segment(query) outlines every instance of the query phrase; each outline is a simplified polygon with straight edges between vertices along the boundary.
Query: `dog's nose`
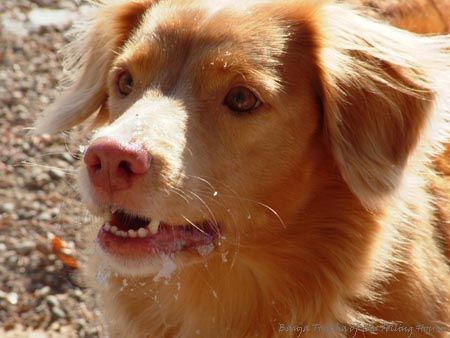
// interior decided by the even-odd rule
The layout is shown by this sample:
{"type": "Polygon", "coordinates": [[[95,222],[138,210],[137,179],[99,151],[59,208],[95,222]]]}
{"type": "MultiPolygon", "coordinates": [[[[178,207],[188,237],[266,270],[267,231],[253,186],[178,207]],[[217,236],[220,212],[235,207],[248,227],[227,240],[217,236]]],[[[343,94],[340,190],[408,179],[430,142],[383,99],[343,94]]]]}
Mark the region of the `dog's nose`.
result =
{"type": "Polygon", "coordinates": [[[92,143],[88,148],[85,154],[84,159],[89,175],[91,183],[95,186],[107,191],[112,192],[130,188],[137,177],[147,172],[150,166],[151,156],[143,146],[138,144],[118,141],[110,138],[99,138],[92,143]]]}

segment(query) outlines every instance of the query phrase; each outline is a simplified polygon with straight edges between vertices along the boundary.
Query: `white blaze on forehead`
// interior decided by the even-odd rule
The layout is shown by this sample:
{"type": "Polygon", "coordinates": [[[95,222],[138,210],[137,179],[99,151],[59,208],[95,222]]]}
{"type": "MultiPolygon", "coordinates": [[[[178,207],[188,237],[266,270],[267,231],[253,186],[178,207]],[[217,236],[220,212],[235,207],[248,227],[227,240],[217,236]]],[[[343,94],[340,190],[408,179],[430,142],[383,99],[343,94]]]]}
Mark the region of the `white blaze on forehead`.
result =
{"type": "Polygon", "coordinates": [[[249,0],[245,1],[231,0],[219,0],[221,1],[214,0],[210,0],[206,5],[207,13],[210,17],[224,10],[232,10],[237,12],[241,12],[249,9],[253,6],[259,4],[269,3],[269,0],[249,0]]]}
{"type": "Polygon", "coordinates": [[[232,0],[218,0],[200,1],[191,0],[187,1],[169,1],[157,3],[146,12],[142,21],[143,23],[133,35],[131,39],[136,41],[135,37],[144,35],[151,36],[158,26],[168,23],[176,22],[176,16],[182,14],[190,13],[191,25],[197,22],[200,24],[202,19],[206,20],[210,19],[222,11],[232,11],[238,13],[243,13],[251,8],[252,6],[265,3],[270,3],[271,0],[248,0],[244,1],[232,0]]]}
{"type": "Polygon", "coordinates": [[[212,0],[207,3],[208,7],[207,8],[207,18],[213,16],[221,11],[225,9],[241,7],[239,5],[239,1],[233,0],[223,0],[219,2],[215,1],[216,0],[212,0]]]}

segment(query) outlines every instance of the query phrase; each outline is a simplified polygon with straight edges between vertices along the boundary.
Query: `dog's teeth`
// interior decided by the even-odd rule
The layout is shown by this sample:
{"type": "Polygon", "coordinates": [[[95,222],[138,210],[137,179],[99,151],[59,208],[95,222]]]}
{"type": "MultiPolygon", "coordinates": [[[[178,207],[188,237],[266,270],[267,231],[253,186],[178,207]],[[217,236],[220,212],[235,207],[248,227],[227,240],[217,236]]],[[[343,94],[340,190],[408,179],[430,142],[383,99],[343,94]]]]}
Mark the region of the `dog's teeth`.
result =
{"type": "Polygon", "coordinates": [[[124,231],[119,230],[117,233],[118,236],[121,237],[128,237],[128,233],[124,231]]]}
{"type": "Polygon", "coordinates": [[[144,238],[144,237],[148,236],[149,232],[148,230],[143,228],[139,228],[137,232],[137,233],[140,238],[144,238]]]}
{"type": "Polygon", "coordinates": [[[135,238],[138,236],[137,232],[135,230],[131,229],[129,230],[128,231],[128,237],[135,238]]]}
{"type": "Polygon", "coordinates": [[[117,234],[118,229],[117,226],[111,226],[111,231],[113,234],[117,234]]]}
{"type": "Polygon", "coordinates": [[[110,211],[112,214],[118,211],[119,209],[115,206],[111,206],[110,209],[110,211]]]}
{"type": "Polygon", "coordinates": [[[151,234],[153,235],[157,233],[158,231],[159,226],[160,222],[159,220],[155,220],[155,219],[151,221],[147,227],[150,233],[151,234]]]}
{"type": "Polygon", "coordinates": [[[106,231],[110,231],[111,229],[111,224],[110,226],[109,222],[106,222],[103,227],[106,231]]]}

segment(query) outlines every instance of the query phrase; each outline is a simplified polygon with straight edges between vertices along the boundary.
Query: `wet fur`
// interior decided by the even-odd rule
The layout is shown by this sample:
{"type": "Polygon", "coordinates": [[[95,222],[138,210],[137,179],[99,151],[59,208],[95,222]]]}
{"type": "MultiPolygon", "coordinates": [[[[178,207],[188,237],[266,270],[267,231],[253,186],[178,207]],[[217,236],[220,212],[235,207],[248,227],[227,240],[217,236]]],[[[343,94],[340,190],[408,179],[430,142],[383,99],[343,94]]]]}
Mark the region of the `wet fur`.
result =
{"type": "MultiPolygon", "coordinates": [[[[448,156],[443,151],[448,142],[450,95],[450,38],[445,36],[421,37],[364,17],[348,6],[327,1],[240,1],[238,9],[228,0],[217,10],[206,1],[111,1],[101,4],[86,33],[69,48],[69,88],[37,123],[37,130],[52,132],[72,127],[87,118],[100,129],[95,136],[125,134],[129,139],[139,137],[155,155],[156,182],[146,181],[130,195],[115,197],[135,213],[155,212],[154,201],[146,198],[155,191],[176,187],[204,200],[223,227],[226,237],[210,256],[175,259],[179,269],[166,282],[148,277],[127,277],[102,271],[108,283],[97,285],[110,337],[283,337],[299,335],[279,331],[280,324],[302,326],[315,324],[378,325],[396,321],[415,328],[417,323],[446,326],[450,320],[450,271],[445,252],[448,223],[448,182],[435,171],[435,162],[442,171],[448,170],[448,156]],[[248,82],[262,92],[269,108],[245,117],[230,117],[217,106],[222,102],[208,101],[211,93],[222,92],[221,85],[243,71],[248,82]],[[114,70],[122,61],[142,75],[141,82],[152,85],[125,102],[113,98],[114,70]],[[157,47],[166,47],[167,53],[141,39],[154,33],[160,37],[157,47]],[[142,121],[145,133],[134,133],[135,121],[142,121]],[[168,137],[162,130],[172,130],[168,137]]],[[[189,204],[171,195],[165,199],[155,194],[163,219],[180,223],[178,212],[195,219],[205,207],[191,194],[189,204]]],[[[81,192],[94,214],[109,197],[94,195],[90,189],[83,167],[80,176],[81,192]]],[[[90,280],[106,266],[95,257],[88,273],[90,280]]],[[[333,329],[329,333],[309,331],[302,336],[337,337],[345,335],[333,329]]],[[[398,333],[382,333],[382,337],[399,337],[398,333]]],[[[435,337],[445,337],[445,332],[433,332],[435,337]]],[[[414,331],[414,337],[426,336],[414,331]]]]}

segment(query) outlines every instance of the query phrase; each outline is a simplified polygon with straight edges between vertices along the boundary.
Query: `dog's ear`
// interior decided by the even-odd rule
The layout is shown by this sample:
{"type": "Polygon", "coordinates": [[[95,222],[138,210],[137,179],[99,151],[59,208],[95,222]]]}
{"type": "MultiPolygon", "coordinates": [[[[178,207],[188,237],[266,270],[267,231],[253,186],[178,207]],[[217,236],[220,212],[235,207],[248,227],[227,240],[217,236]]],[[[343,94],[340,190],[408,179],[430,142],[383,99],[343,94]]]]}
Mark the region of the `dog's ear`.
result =
{"type": "Polygon", "coordinates": [[[50,106],[46,109],[36,123],[34,133],[53,133],[70,128],[82,122],[101,108],[99,119],[103,119],[103,115],[106,110],[105,103],[107,99],[106,81],[108,72],[115,55],[127,40],[145,12],[156,0],[104,0],[99,2],[98,7],[93,11],[91,20],[79,26],[76,39],[68,45],[64,52],[65,87],[68,89],[50,106]]]}
{"type": "Polygon", "coordinates": [[[394,192],[398,186],[409,158],[420,143],[427,144],[426,148],[443,141],[445,137],[441,132],[449,127],[450,37],[421,37],[362,17],[354,10],[338,5],[325,5],[319,15],[321,21],[317,26],[320,33],[317,42],[317,59],[324,122],[324,132],[340,171],[351,190],[367,208],[375,210],[384,197],[394,192]]]}

